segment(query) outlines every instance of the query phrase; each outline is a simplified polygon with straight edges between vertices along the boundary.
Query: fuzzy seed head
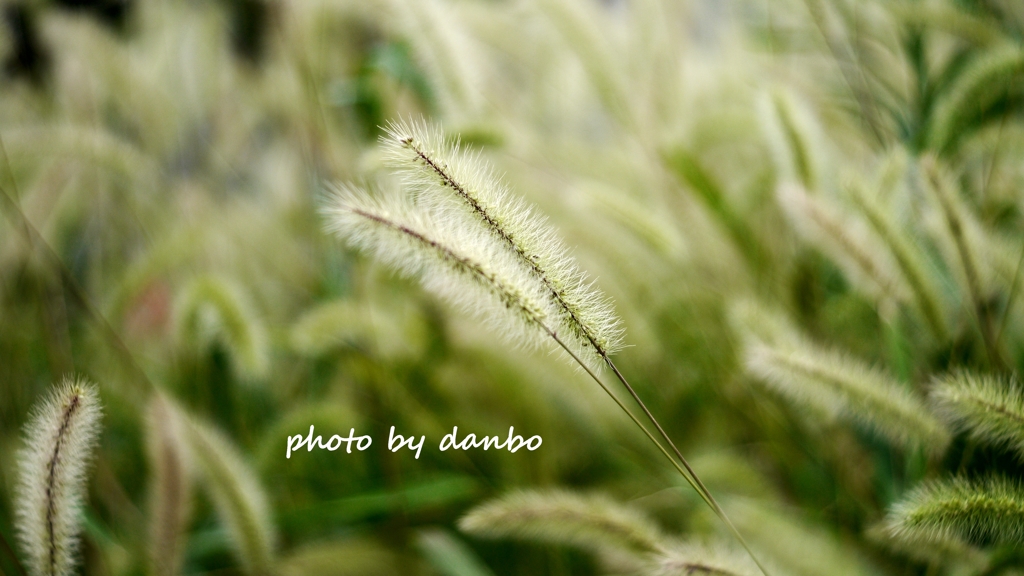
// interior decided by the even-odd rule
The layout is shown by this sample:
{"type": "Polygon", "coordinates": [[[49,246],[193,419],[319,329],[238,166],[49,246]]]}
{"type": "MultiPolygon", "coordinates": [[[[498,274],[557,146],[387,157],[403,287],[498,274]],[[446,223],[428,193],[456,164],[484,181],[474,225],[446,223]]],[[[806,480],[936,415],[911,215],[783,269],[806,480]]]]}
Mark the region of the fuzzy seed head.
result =
{"type": "Polygon", "coordinates": [[[511,254],[544,285],[545,297],[553,304],[554,320],[552,326],[569,347],[593,369],[599,369],[611,354],[623,347],[623,330],[610,302],[580,268],[555,230],[536,210],[514,195],[492,167],[479,153],[462,148],[459,141],[448,138],[440,127],[422,122],[394,122],[388,124],[382,143],[387,164],[399,172],[405,186],[421,204],[436,212],[444,213],[452,222],[462,221],[458,226],[478,229],[511,254]]]}
{"type": "Polygon", "coordinates": [[[686,543],[672,546],[669,550],[654,557],[650,574],[654,576],[695,576],[699,575],[718,576],[755,576],[761,573],[755,564],[741,552],[722,545],[710,545],[698,543],[686,543]]]}
{"type": "Polygon", "coordinates": [[[432,214],[414,210],[408,203],[394,197],[373,197],[368,192],[348,187],[337,188],[324,211],[329,219],[328,228],[348,243],[374,256],[408,276],[419,278],[426,288],[464,310],[492,325],[510,341],[531,345],[546,343],[547,321],[553,311],[542,284],[510,254],[478,230],[469,230],[432,219],[432,214]]]}
{"type": "Polygon", "coordinates": [[[892,308],[894,304],[908,300],[909,291],[890,253],[874,235],[870,234],[863,222],[843,217],[840,211],[820,196],[812,196],[804,187],[789,184],[780,186],[777,191],[778,202],[800,234],[820,248],[837,262],[844,270],[851,280],[885,307],[892,308]]]}
{"type": "Polygon", "coordinates": [[[235,371],[241,377],[243,382],[250,382],[264,377],[269,369],[268,341],[264,324],[242,288],[222,278],[211,275],[194,278],[185,288],[175,303],[175,323],[180,343],[195,349],[204,349],[216,342],[224,346],[228,353],[235,371]]]}
{"type": "Polygon", "coordinates": [[[68,378],[51,392],[48,398],[37,406],[25,430],[25,445],[18,455],[19,475],[15,493],[17,533],[26,558],[25,564],[31,576],[64,576],[72,573],[78,548],[79,519],[85,496],[86,477],[100,430],[101,409],[96,388],[84,380],[68,378]]]}
{"type": "Polygon", "coordinates": [[[805,342],[781,348],[772,347],[758,343],[751,343],[746,350],[746,369],[752,375],[765,382],[769,387],[796,404],[807,406],[821,414],[856,421],[874,430],[898,446],[921,446],[934,453],[941,452],[949,443],[949,433],[942,424],[928,411],[923,402],[885,372],[845,355],[823,349],[805,342]]]}
{"type": "Polygon", "coordinates": [[[1024,491],[1018,481],[996,476],[974,480],[956,478],[923,484],[904,499],[892,507],[886,521],[886,531],[897,540],[914,540],[930,542],[964,541],[981,545],[1003,544],[1024,545],[1024,491]]]}
{"type": "Polygon", "coordinates": [[[580,546],[601,552],[609,548],[620,549],[636,554],[658,552],[664,549],[664,536],[650,520],[637,511],[600,495],[581,495],[563,491],[522,491],[511,493],[475,508],[458,522],[461,530],[474,534],[491,537],[510,537],[580,546]]]}
{"type": "Polygon", "coordinates": [[[992,444],[1009,446],[1024,458],[1024,396],[1018,383],[986,375],[977,375],[966,372],[959,372],[937,379],[930,395],[939,415],[959,428],[969,429],[973,437],[992,444]]]}
{"type": "Polygon", "coordinates": [[[930,148],[944,152],[952,151],[971,130],[979,115],[996,107],[1000,99],[1019,89],[1020,76],[1024,71],[1024,53],[1016,43],[1008,43],[988,51],[968,64],[949,89],[943,92],[947,95],[935,105],[933,127],[928,135],[930,148]]]}
{"type": "Polygon", "coordinates": [[[187,424],[185,432],[189,448],[202,472],[202,478],[211,496],[219,518],[224,523],[243,569],[248,575],[259,576],[270,573],[273,564],[276,535],[271,519],[271,509],[266,496],[258,479],[237,449],[229,439],[211,427],[199,422],[192,421],[187,424]]]}
{"type": "Polygon", "coordinates": [[[149,405],[147,424],[147,445],[152,474],[149,512],[150,520],[150,551],[153,573],[158,576],[173,576],[180,573],[180,567],[183,556],[187,523],[191,507],[192,477],[191,460],[183,435],[182,425],[178,411],[163,394],[157,393],[149,405]]]}

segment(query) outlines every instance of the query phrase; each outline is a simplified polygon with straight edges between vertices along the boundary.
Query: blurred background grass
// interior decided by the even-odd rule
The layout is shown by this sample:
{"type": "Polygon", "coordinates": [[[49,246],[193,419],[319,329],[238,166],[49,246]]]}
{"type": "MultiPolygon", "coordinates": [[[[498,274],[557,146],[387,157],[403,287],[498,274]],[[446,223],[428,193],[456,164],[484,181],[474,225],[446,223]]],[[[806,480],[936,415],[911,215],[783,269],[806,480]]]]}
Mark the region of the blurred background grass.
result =
{"type": "MultiPolygon", "coordinates": [[[[923,390],[931,376],[954,366],[1014,372],[1021,366],[1020,270],[1024,126],[1024,7],[1014,0],[661,1],[657,0],[136,0],[3,1],[0,184],[5,194],[0,232],[0,487],[0,571],[19,574],[12,520],[13,455],[32,404],[65,374],[76,372],[98,381],[105,408],[104,428],[84,519],[84,574],[136,574],[146,572],[147,494],[152,472],[145,453],[146,404],[155,386],[230,436],[269,495],[283,574],[590,574],[611,569],[571,546],[483,539],[458,532],[454,522],[474,505],[518,487],[605,493],[653,517],[667,532],[691,539],[722,536],[722,528],[596,387],[557,359],[514,349],[404,280],[328,239],[316,210],[331,181],[387,182],[375,143],[388,118],[427,116],[496,163],[514,189],[547,214],[624,319],[630,345],[616,360],[752,543],[787,574],[983,574],[971,558],[939,562],[892,547],[872,531],[890,505],[920,480],[955,470],[994,470],[1020,477],[1020,461],[1000,448],[980,447],[958,436],[942,459],[789,402],[746,373],[734,313],[738,303],[756,301],[824,347],[844,351],[889,372],[909,390],[923,390]],[[859,233],[871,216],[848,191],[858,190],[924,253],[924,275],[937,294],[937,323],[906,292],[878,280],[899,267],[859,233]],[[933,164],[954,192],[979,259],[979,289],[972,292],[922,176],[933,164]],[[454,424],[467,433],[542,435],[538,452],[438,452],[436,445],[454,424]],[[303,452],[284,460],[285,438],[312,425],[322,434],[372,434],[375,445],[364,453],[303,452]],[[782,185],[794,185],[835,212],[839,236],[787,207],[782,185]],[[428,436],[420,459],[383,449],[392,424],[402,433],[428,436]]],[[[184,573],[241,571],[213,507],[200,490],[188,527],[184,573]]]]}

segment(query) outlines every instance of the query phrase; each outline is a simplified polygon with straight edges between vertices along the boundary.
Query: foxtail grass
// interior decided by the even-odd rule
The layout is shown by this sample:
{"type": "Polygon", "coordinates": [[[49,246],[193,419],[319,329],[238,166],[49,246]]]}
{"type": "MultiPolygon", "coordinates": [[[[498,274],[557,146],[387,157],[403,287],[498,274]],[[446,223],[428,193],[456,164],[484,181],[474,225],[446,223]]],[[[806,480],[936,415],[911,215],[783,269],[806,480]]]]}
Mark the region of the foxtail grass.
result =
{"type": "Polygon", "coordinates": [[[420,278],[428,289],[457,306],[496,326],[510,328],[500,332],[514,342],[530,346],[541,344],[552,309],[539,284],[507,254],[497,250],[479,235],[447,229],[428,215],[417,212],[406,202],[394,197],[375,197],[365,191],[342,186],[336,190],[325,210],[330,218],[329,228],[339,236],[410,276],[420,278]]]}
{"type": "Polygon", "coordinates": [[[944,98],[936,104],[934,115],[933,126],[928,135],[928,140],[932,149],[945,153],[951,152],[976,124],[978,117],[998,107],[1001,101],[1009,97],[1020,97],[1020,76],[1024,71],[1024,52],[1016,42],[1008,42],[1002,46],[991,50],[984,56],[971,62],[948,89],[944,98]]]}
{"type": "Polygon", "coordinates": [[[975,439],[993,444],[1009,446],[1024,459],[1024,394],[1017,382],[991,376],[970,374],[964,370],[938,378],[931,392],[931,398],[939,413],[956,426],[967,429],[975,439]]]}
{"type": "Polygon", "coordinates": [[[466,211],[485,233],[492,235],[509,249],[544,285],[557,310],[557,328],[576,353],[596,369],[621,348],[623,331],[610,303],[584,274],[552,227],[529,206],[511,193],[489,164],[478,154],[463,148],[458,141],[447,139],[440,127],[419,123],[398,122],[389,125],[383,143],[388,164],[398,171],[418,198],[434,206],[443,205],[459,207],[466,211]]]}
{"type": "Polygon", "coordinates": [[[758,572],[757,567],[751,564],[748,558],[724,546],[693,543],[675,544],[651,560],[652,568],[646,573],[655,576],[755,576],[758,572]]]}
{"type": "Polygon", "coordinates": [[[942,342],[948,339],[948,329],[939,292],[927,270],[927,265],[924,255],[877,203],[862,186],[854,184],[849,187],[850,197],[868,220],[872,227],[889,248],[909,287],[916,297],[918,308],[938,341],[942,342]]]}
{"type": "Polygon", "coordinates": [[[922,168],[927,179],[928,185],[936,200],[958,254],[964,277],[968,294],[971,300],[990,365],[995,369],[1000,370],[1005,368],[1005,362],[1001,354],[996,337],[993,315],[986,296],[979,266],[980,259],[977,253],[978,248],[968,237],[967,216],[962,213],[962,205],[955,196],[951,186],[936,159],[928,157],[922,160],[922,168]]]}
{"type": "Polygon", "coordinates": [[[156,576],[174,576],[180,573],[191,501],[192,477],[190,458],[183,435],[182,424],[176,410],[162,394],[156,393],[150,403],[147,421],[148,430],[147,441],[148,454],[152,469],[152,482],[150,494],[150,558],[152,573],[156,576]]]}
{"type": "Polygon", "coordinates": [[[19,473],[15,493],[15,525],[26,560],[25,564],[31,576],[67,576],[73,573],[79,546],[80,516],[86,495],[86,477],[100,431],[101,409],[96,388],[85,380],[68,378],[51,392],[48,398],[37,406],[25,430],[25,445],[17,456],[19,473]]]}
{"type": "Polygon", "coordinates": [[[494,576],[493,572],[480,560],[468,545],[446,530],[438,528],[430,528],[417,531],[415,542],[417,547],[426,558],[432,567],[442,576],[494,576]]]}
{"type": "Polygon", "coordinates": [[[478,62],[480,50],[475,40],[467,31],[457,12],[439,0],[388,0],[392,21],[402,27],[413,48],[413,54],[418,62],[428,74],[432,94],[441,108],[449,116],[472,116],[481,109],[483,102],[480,89],[481,69],[478,62]]]}
{"type": "Polygon", "coordinates": [[[776,90],[765,96],[759,104],[763,128],[769,147],[779,171],[790,181],[799,183],[809,189],[816,189],[819,185],[821,168],[819,156],[815,151],[821,148],[821,144],[810,129],[810,122],[801,116],[800,111],[790,94],[776,90]]]}
{"type": "Polygon", "coordinates": [[[185,288],[175,304],[176,323],[179,341],[192,347],[205,347],[216,341],[225,347],[229,355],[233,369],[246,380],[256,380],[266,375],[269,365],[269,357],[266,331],[261,320],[248,302],[248,298],[240,288],[221,278],[214,276],[202,276],[192,280],[185,288]]]}
{"type": "Polygon", "coordinates": [[[409,123],[391,123],[382,142],[388,164],[404,176],[406,188],[417,202],[373,198],[367,193],[347,186],[336,189],[324,211],[329,219],[328,228],[343,239],[409,275],[420,277],[426,287],[457,305],[496,324],[500,332],[515,341],[536,344],[549,337],[604,390],[657,447],[760,565],[737,530],[666,432],[610,358],[622,345],[622,328],[606,297],[592,285],[564,246],[554,228],[525,203],[514,197],[492,169],[479,155],[463,150],[457,141],[448,140],[439,126],[409,123]],[[660,440],[610,391],[596,372],[607,365],[658,432],[660,440]]]}
{"type": "Polygon", "coordinates": [[[459,521],[459,528],[469,533],[491,537],[513,537],[581,546],[597,552],[609,548],[623,548],[632,553],[656,553],[665,549],[665,538],[657,527],[640,513],[600,496],[586,496],[564,491],[514,492],[475,508],[459,521]]]}
{"type": "Polygon", "coordinates": [[[772,389],[793,402],[809,407],[827,415],[856,421],[872,429],[895,444],[909,447],[920,446],[933,453],[939,453],[949,444],[950,436],[941,422],[932,415],[922,401],[909,390],[884,372],[849,357],[805,343],[786,347],[774,347],[759,343],[751,343],[746,349],[745,362],[748,372],[766,383],[772,389]]]}
{"type": "Polygon", "coordinates": [[[1024,545],[1024,491],[1018,481],[998,476],[991,476],[975,480],[956,478],[926,483],[917,488],[908,496],[893,506],[886,520],[886,529],[893,538],[940,542],[951,540],[961,540],[982,545],[1024,545]]]}
{"type": "Polygon", "coordinates": [[[256,476],[230,441],[218,431],[201,422],[182,419],[186,422],[185,431],[189,452],[194,456],[202,478],[211,495],[218,516],[224,524],[245,574],[260,576],[273,573],[276,537],[271,519],[269,502],[256,476]]]}
{"type": "Polygon", "coordinates": [[[838,210],[820,196],[813,196],[804,188],[795,184],[782,184],[777,191],[779,204],[800,234],[815,244],[841,264],[848,275],[868,292],[873,294],[883,305],[890,307],[905,300],[908,291],[902,278],[878,241],[868,234],[858,222],[844,218],[838,210]]]}
{"type": "Polygon", "coordinates": [[[403,562],[403,558],[391,548],[372,538],[346,536],[330,540],[303,545],[291,551],[279,561],[278,572],[281,576],[391,576],[404,573],[403,568],[408,571],[408,564],[403,562]]]}

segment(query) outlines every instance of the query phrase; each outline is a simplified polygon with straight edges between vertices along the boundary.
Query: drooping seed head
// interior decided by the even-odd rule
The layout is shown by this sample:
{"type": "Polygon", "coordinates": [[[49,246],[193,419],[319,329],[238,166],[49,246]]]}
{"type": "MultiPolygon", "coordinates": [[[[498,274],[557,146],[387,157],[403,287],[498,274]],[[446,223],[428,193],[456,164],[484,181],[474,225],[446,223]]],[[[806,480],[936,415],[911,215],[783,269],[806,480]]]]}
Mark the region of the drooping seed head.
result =
{"type": "Polygon", "coordinates": [[[939,543],[960,541],[976,544],[1024,546],[1024,492],[1018,480],[999,476],[987,476],[974,479],[958,477],[922,483],[901,500],[892,506],[885,521],[885,530],[896,540],[939,543]]]}
{"type": "Polygon", "coordinates": [[[610,302],[579,267],[555,229],[533,208],[512,193],[493,167],[479,153],[465,149],[457,140],[447,138],[440,127],[422,122],[392,122],[386,128],[386,135],[382,140],[386,163],[400,173],[405,186],[422,204],[454,221],[462,217],[459,226],[478,228],[515,257],[542,284],[555,314],[552,326],[571,349],[593,369],[599,369],[610,355],[622,348],[623,330],[610,302]]]}
{"type": "Polygon", "coordinates": [[[468,313],[489,323],[506,339],[519,344],[540,345],[547,341],[547,320],[552,314],[551,303],[542,284],[506,250],[492,241],[484,231],[453,226],[448,222],[434,220],[429,213],[415,210],[408,203],[393,197],[375,197],[362,190],[343,187],[337,189],[324,211],[329,220],[328,228],[351,245],[369,253],[408,276],[420,279],[425,287],[468,313]]]}
{"type": "Polygon", "coordinates": [[[275,560],[276,533],[272,521],[272,511],[265,492],[256,475],[235,446],[228,438],[212,427],[194,419],[183,418],[184,437],[201,473],[200,477],[209,492],[218,516],[227,531],[237,557],[244,572],[252,576],[263,576],[272,573],[275,560]]]}

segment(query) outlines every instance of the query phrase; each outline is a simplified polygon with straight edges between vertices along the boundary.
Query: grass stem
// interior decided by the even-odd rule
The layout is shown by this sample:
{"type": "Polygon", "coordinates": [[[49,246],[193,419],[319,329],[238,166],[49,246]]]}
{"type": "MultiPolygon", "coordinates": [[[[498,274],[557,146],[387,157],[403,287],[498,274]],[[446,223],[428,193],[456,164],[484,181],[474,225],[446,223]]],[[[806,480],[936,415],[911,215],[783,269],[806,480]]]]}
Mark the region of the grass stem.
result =
{"type": "Polygon", "coordinates": [[[702,496],[722,522],[726,524],[730,531],[747,552],[764,575],[768,574],[764,567],[754,554],[745,540],[733,524],[710,492],[653,415],[611,359],[606,357],[606,362],[616,376],[659,432],[678,458],[680,462],[691,476],[696,484],[695,488],[702,496]]]}
{"type": "Polygon", "coordinates": [[[678,458],[678,462],[638,419],[610,390],[596,374],[573,352],[559,338],[555,332],[545,327],[547,332],[586,372],[615,402],[659,449],[683,477],[728,528],[764,575],[769,576],[767,571],[717,502],[675,445],[659,423],[612,361],[606,356],[606,362],[664,439],[678,458]]]}

